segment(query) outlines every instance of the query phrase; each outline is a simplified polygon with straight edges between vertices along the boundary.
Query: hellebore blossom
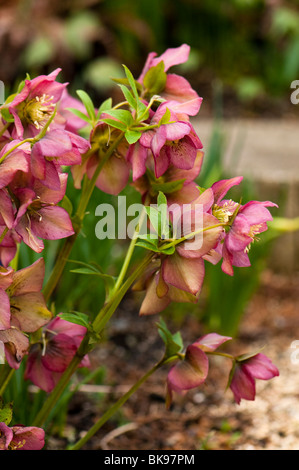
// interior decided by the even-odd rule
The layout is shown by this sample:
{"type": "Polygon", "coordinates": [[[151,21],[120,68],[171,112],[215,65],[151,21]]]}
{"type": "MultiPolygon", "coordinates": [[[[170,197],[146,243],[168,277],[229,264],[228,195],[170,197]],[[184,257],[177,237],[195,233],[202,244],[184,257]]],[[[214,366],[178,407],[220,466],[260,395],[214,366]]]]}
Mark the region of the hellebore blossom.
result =
{"type": "Polygon", "coordinates": [[[202,103],[202,99],[191,86],[185,78],[175,74],[165,73],[173,66],[178,65],[186,62],[189,58],[190,48],[186,43],[179,47],[167,49],[161,56],[157,57],[156,52],[151,52],[148,56],[143,69],[137,81],[144,87],[143,95],[147,99],[154,95],[159,95],[164,99],[168,101],[169,108],[173,110],[174,112],[191,116],[195,116],[198,112],[202,103]]]}
{"type": "MultiPolygon", "coordinates": [[[[42,338],[31,346],[25,372],[25,378],[30,380],[38,387],[47,392],[51,392],[68,366],[76,352],[83,338],[86,331],[86,327],[72,323],[66,321],[57,316],[48,324],[43,329],[42,338]]],[[[89,362],[88,355],[81,360],[81,366],[89,367],[89,362]]]]}
{"type": "Polygon", "coordinates": [[[6,357],[8,362],[11,367],[17,369],[24,355],[27,351],[29,346],[28,337],[22,333],[30,333],[34,332],[49,322],[52,316],[51,312],[47,308],[44,298],[41,292],[44,278],[45,267],[43,258],[41,258],[31,265],[18,271],[14,271],[10,268],[0,268],[0,339],[4,344],[6,357]]]}
{"type": "Polygon", "coordinates": [[[40,450],[44,447],[45,443],[45,433],[43,429],[36,427],[31,426],[27,427],[20,425],[15,425],[10,427],[3,422],[0,422],[0,450],[40,450]]]}
{"type": "Polygon", "coordinates": [[[255,379],[265,380],[269,380],[275,376],[279,376],[279,372],[277,368],[268,357],[261,353],[259,353],[246,359],[246,356],[238,358],[233,366],[231,373],[230,386],[237,404],[240,404],[241,399],[250,400],[254,400],[256,394],[255,379]]]}
{"type": "MultiPolygon", "coordinates": [[[[53,114],[56,106],[62,95],[67,83],[61,84],[55,80],[61,69],[57,69],[48,75],[41,75],[31,80],[26,80],[21,91],[13,97],[12,101],[1,106],[7,108],[14,118],[14,128],[12,132],[12,137],[22,139],[30,137],[35,137],[44,126],[53,114]]],[[[51,127],[55,126],[54,122],[51,127]]]]}
{"type": "Polygon", "coordinates": [[[204,383],[207,377],[209,369],[209,361],[206,353],[214,351],[225,342],[233,338],[226,336],[222,336],[216,333],[210,333],[200,338],[192,344],[187,347],[184,358],[170,369],[167,379],[167,391],[166,404],[168,408],[172,401],[173,391],[182,394],[189,390],[197,387],[204,383]]]}
{"type": "Polygon", "coordinates": [[[21,240],[39,254],[44,248],[44,244],[42,240],[54,240],[68,237],[74,234],[72,223],[66,210],[58,205],[65,193],[68,175],[65,173],[59,174],[60,188],[52,189],[41,184],[39,180],[33,178],[28,174],[28,179],[23,179],[22,184],[18,184],[15,180],[12,191],[19,205],[15,218],[13,229],[22,239],[21,240]]]}
{"type": "Polygon", "coordinates": [[[184,121],[179,119],[174,112],[170,111],[169,123],[158,125],[161,120],[167,111],[168,103],[164,102],[159,106],[150,123],[150,126],[159,125],[154,129],[150,129],[144,132],[140,138],[139,144],[144,147],[151,150],[155,163],[155,174],[157,178],[163,175],[171,164],[175,167],[186,170],[193,168],[196,158],[198,150],[202,149],[203,145],[195,132],[193,127],[189,121],[184,121]]]}

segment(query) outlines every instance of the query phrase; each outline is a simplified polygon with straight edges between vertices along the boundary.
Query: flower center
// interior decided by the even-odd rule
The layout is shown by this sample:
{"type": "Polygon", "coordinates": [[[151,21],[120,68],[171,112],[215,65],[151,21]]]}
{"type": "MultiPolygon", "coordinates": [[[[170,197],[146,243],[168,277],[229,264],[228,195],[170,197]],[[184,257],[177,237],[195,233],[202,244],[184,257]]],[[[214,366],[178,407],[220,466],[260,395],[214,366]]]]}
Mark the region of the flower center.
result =
{"type": "Polygon", "coordinates": [[[53,96],[49,96],[45,94],[41,96],[37,96],[24,104],[22,111],[23,117],[26,121],[34,125],[38,129],[42,128],[53,113],[55,108],[55,104],[53,102],[53,96]]]}
{"type": "Polygon", "coordinates": [[[244,252],[247,253],[248,253],[251,247],[251,245],[254,241],[258,241],[260,240],[256,235],[260,233],[261,232],[262,224],[256,224],[251,226],[248,235],[252,240],[252,242],[245,248],[244,252]]]}
{"type": "Polygon", "coordinates": [[[234,213],[235,210],[238,205],[237,203],[231,200],[223,202],[223,205],[219,206],[216,204],[213,205],[212,210],[212,214],[222,223],[227,223],[230,219],[230,218],[234,213]]]}

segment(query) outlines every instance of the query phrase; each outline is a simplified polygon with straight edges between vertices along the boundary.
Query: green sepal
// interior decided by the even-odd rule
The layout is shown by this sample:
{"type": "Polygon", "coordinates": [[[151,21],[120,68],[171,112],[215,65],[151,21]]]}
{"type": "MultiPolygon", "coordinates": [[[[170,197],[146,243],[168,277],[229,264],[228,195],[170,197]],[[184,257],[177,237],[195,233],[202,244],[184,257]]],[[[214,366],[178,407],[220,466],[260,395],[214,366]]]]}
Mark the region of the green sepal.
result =
{"type": "Polygon", "coordinates": [[[183,347],[183,343],[182,339],[181,334],[180,332],[175,332],[177,333],[173,334],[169,331],[165,322],[162,318],[160,318],[160,322],[156,323],[157,329],[158,327],[158,332],[162,339],[165,345],[165,359],[176,355],[182,351],[183,347]]]}

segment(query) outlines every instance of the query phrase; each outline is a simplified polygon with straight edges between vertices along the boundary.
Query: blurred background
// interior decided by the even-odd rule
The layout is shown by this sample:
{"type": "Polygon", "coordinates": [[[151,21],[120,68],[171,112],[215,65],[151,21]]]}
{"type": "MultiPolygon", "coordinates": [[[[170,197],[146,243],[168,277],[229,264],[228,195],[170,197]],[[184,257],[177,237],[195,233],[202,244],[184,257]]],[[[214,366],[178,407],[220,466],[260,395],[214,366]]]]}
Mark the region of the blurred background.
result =
{"type": "MultiPolygon", "coordinates": [[[[217,0],[66,0],[0,0],[0,42],[1,64],[0,78],[5,84],[6,95],[12,92],[27,73],[32,77],[41,74],[46,74],[58,67],[63,68],[58,80],[69,83],[69,91],[75,96],[76,89],[84,89],[89,93],[97,107],[109,96],[117,98],[117,88],[110,78],[123,76],[123,62],[138,76],[149,52],[154,51],[159,55],[168,48],[187,43],[192,46],[189,61],[173,70],[185,76],[203,99],[202,109],[193,122],[205,147],[206,159],[199,181],[201,186],[209,185],[219,178],[243,174],[245,179],[240,192],[244,200],[255,199],[273,200],[280,205],[274,216],[298,218],[298,129],[299,107],[291,103],[291,82],[299,78],[299,0],[232,0],[225,2],[217,0]]],[[[207,267],[207,278],[203,295],[204,306],[195,306],[196,313],[211,327],[217,327],[225,333],[235,333],[246,304],[259,284],[259,277],[266,265],[290,274],[298,269],[298,238],[296,233],[283,233],[289,230],[282,225],[282,230],[271,229],[251,251],[252,269],[239,269],[234,279],[222,274],[220,267],[207,267]],[[212,294],[216,285],[218,295],[212,294]]],[[[74,275],[67,270],[63,284],[58,287],[55,297],[56,308],[60,311],[75,310],[96,314],[104,295],[104,288],[88,276],[74,275]]],[[[95,261],[112,274],[116,274],[127,247],[126,241],[116,244],[112,239],[100,243],[94,235],[95,221],[93,216],[87,218],[83,233],[72,254],[74,260],[95,261]]],[[[90,215],[94,214],[95,207],[102,202],[116,203],[115,199],[98,191],[90,206],[90,215]]],[[[59,243],[51,242],[46,250],[48,275],[53,264],[59,243]]],[[[25,266],[37,257],[23,246],[20,260],[25,266]]],[[[69,187],[69,196],[75,205],[78,192],[69,187]]],[[[131,201],[136,201],[136,193],[129,188],[125,191],[131,201]]],[[[175,308],[180,313],[186,311],[186,306],[175,308]]]]}

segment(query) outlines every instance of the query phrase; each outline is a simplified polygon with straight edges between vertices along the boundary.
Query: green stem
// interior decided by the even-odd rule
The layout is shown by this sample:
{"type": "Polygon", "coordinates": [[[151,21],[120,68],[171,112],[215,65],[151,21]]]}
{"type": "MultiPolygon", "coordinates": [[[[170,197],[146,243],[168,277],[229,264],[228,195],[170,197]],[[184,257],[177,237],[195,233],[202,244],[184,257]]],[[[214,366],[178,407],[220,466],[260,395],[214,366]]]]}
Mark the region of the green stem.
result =
{"type": "Polygon", "coordinates": [[[69,257],[75,242],[80,231],[88,204],[93,192],[99,175],[103,167],[120,143],[124,134],[122,132],[109,148],[100,162],[91,180],[87,183],[87,177],[85,174],[84,186],[76,213],[73,220],[74,235],[66,239],[57,258],[56,262],[48,281],[43,291],[46,302],[49,300],[61,277],[66,263],[69,257]]]}
{"type": "Polygon", "coordinates": [[[165,245],[163,245],[160,247],[164,249],[168,249],[193,237],[200,233],[219,227],[223,227],[229,224],[225,223],[220,223],[207,227],[203,228],[189,234],[178,239],[173,240],[169,243],[165,245]]]}
{"type": "Polygon", "coordinates": [[[161,367],[167,363],[171,362],[173,360],[177,359],[177,355],[167,359],[163,359],[153,367],[136,382],[114,405],[107,410],[104,414],[89,430],[84,437],[80,439],[77,443],[67,449],[70,450],[77,450],[81,449],[84,444],[97,432],[127,401],[140,387],[143,383],[147,381],[150,376],[154,373],[161,367]]]}
{"type": "Polygon", "coordinates": [[[0,237],[0,242],[1,244],[6,235],[9,229],[7,228],[9,227],[5,227],[0,237]]]}
{"type": "Polygon", "coordinates": [[[3,394],[15,370],[16,369],[11,368],[8,364],[2,365],[3,369],[1,367],[0,384],[0,397],[4,395],[3,394]]]}

